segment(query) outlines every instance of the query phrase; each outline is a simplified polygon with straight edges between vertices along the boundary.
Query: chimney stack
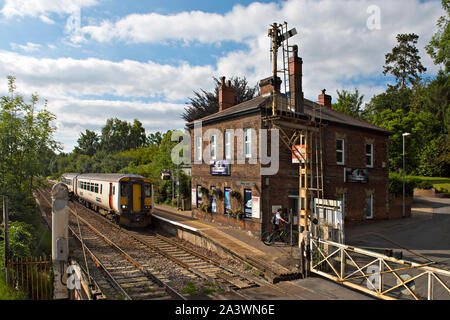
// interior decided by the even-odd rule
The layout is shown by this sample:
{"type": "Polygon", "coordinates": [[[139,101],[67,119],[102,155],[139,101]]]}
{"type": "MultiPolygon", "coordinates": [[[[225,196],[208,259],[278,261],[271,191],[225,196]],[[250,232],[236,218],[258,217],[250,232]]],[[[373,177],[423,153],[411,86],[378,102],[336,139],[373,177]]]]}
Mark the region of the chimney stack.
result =
{"type": "Polygon", "coordinates": [[[227,85],[225,82],[225,76],[221,77],[221,83],[219,86],[218,96],[219,102],[219,112],[224,110],[233,106],[235,102],[235,95],[234,88],[231,87],[231,82],[229,79],[227,85]]]}
{"type": "MultiPolygon", "coordinates": [[[[266,78],[259,81],[260,91],[260,95],[262,96],[266,94],[271,93],[274,91],[274,84],[273,86],[274,80],[272,76],[267,78],[266,78]]],[[[281,82],[282,82],[280,78],[277,75],[275,89],[276,92],[280,92],[281,82]]]]}
{"type": "Polygon", "coordinates": [[[295,111],[299,113],[304,113],[304,101],[303,103],[304,95],[302,89],[302,65],[303,61],[298,55],[298,46],[294,44],[293,49],[293,55],[289,59],[289,67],[288,65],[289,73],[289,87],[291,98],[293,99],[295,106],[295,111]]]}
{"type": "Polygon", "coordinates": [[[326,90],[327,89],[323,89],[322,92],[322,94],[318,96],[319,104],[329,108],[331,108],[331,104],[332,98],[330,95],[325,94],[326,90]]]}

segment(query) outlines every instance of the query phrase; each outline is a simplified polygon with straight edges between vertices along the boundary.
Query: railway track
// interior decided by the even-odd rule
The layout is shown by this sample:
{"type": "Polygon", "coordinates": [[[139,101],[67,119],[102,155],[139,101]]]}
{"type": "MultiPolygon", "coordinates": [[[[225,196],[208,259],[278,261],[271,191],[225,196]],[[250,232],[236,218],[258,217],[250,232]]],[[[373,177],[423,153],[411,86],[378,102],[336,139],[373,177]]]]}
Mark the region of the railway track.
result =
{"type": "MultiPolygon", "coordinates": [[[[174,270],[198,282],[213,283],[223,291],[233,292],[238,299],[253,299],[244,293],[244,289],[262,286],[273,287],[273,285],[267,281],[258,277],[249,275],[230,268],[224,265],[220,262],[197,252],[179,243],[161,235],[146,231],[135,231],[122,228],[108,219],[77,203],[72,203],[72,216],[77,212],[80,219],[89,220],[93,228],[98,225],[103,225],[107,224],[111,232],[122,237],[127,236],[128,245],[134,247],[138,256],[145,252],[149,252],[163,258],[158,260],[169,260],[175,264],[174,270]]],[[[163,281],[170,282],[170,278],[164,277],[164,267],[147,267],[157,276],[163,279],[163,281]]],[[[143,259],[145,262],[149,259],[143,259]]]]}
{"type": "MultiPolygon", "coordinates": [[[[161,279],[149,271],[148,266],[144,263],[140,263],[111,240],[99,231],[84,219],[80,217],[75,218],[73,216],[69,221],[69,230],[76,240],[80,243],[86,254],[88,254],[98,268],[102,270],[107,281],[97,281],[102,292],[108,292],[108,298],[116,300],[156,300],[177,299],[186,300],[186,298],[175,289],[170,286],[165,279],[161,279]]],[[[50,205],[48,197],[44,192],[39,191],[42,198],[50,205]]]]}

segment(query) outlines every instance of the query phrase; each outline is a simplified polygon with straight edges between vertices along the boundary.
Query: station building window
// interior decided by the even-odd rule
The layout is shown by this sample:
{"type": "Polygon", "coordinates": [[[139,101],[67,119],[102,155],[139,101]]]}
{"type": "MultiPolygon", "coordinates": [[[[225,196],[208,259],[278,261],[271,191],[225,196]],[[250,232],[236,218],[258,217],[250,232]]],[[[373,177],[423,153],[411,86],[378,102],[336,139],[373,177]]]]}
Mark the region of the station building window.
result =
{"type": "Polygon", "coordinates": [[[244,149],[245,157],[247,158],[251,158],[252,154],[251,142],[252,142],[251,130],[250,128],[246,128],[245,130],[244,128],[244,149]]]}
{"type": "Polygon", "coordinates": [[[336,139],[336,163],[340,165],[343,165],[344,163],[344,139],[336,139]]]}
{"type": "Polygon", "coordinates": [[[229,160],[230,158],[231,160],[231,133],[230,131],[226,131],[225,134],[225,159],[229,160]]]}
{"type": "Polygon", "coordinates": [[[373,194],[367,194],[365,200],[365,213],[366,219],[372,219],[373,217],[373,194]]]}
{"type": "Polygon", "coordinates": [[[366,166],[372,168],[373,166],[373,144],[366,144],[365,148],[366,166]]]}

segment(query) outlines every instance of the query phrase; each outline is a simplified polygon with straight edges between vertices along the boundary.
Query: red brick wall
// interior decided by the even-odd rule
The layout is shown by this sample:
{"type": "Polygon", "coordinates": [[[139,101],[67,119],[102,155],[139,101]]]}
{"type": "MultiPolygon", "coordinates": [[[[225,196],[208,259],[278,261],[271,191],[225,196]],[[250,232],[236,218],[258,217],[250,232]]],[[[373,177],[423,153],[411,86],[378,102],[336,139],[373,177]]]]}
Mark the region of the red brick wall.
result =
{"type": "MultiPolygon", "coordinates": [[[[339,193],[345,192],[345,205],[346,221],[365,221],[365,198],[368,193],[374,194],[373,206],[373,219],[389,219],[388,208],[388,161],[387,136],[377,132],[334,124],[329,124],[323,131],[324,147],[324,170],[325,198],[332,199],[337,199],[339,193]],[[374,147],[374,159],[373,168],[367,168],[369,172],[369,183],[358,183],[344,182],[344,167],[365,169],[365,143],[372,143],[374,147]],[[342,137],[345,142],[344,165],[336,165],[336,137],[342,137]]],[[[299,172],[299,164],[293,164],[290,150],[281,140],[280,134],[279,151],[280,162],[278,174],[271,176],[261,176],[260,171],[261,167],[259,158],[256,164],[249,164],[248,160],[243,164],[231,164],[231,176],[211,176],[209,164],[194,164],[194,152],[192,152],[192,187],[199,185],[209,188],[214,186],[224,192],[224,187],[230,187],[239,191],[244,197],[244,189],[252,188],[252,196],[260,196],[261,219],[251,219],[240,222],[224,214],[224,198],[217,199],[217,213],[206,215],[198,209],[193,209],[195,215],[214,220],[229,225],[242,227],[257,234],[270,228],[270,219],[272,206],[280,205],[284,208],[288,208],[291,202],[288,195],[298,195],[299,172]],[[240,183],[251,183],[252,187],[239,185],[240,183]]],[[[252,114],[203,126],[203,132],[210,128],[218,128],[224,135],[225,129],[252,128],[258,132],[262,127],[260,114],[252,114]]],[[[252,137],[252,145],[254,153],[259,157],[255,137],[252,137]]],[[[195,150],[193,131],[191,129],[191,150],[195,150]]],[[[232,209],[236,209],[239,204],[233,198],[232,203],[232,209]]],[[[237,158],[237,143],[235,140],[234,151],[234,159],[237,158]]],[[[289,137],[293,130],[283,128],[289,137]]],[[[203,141],[203,149],[207,146],[209,142],[203,141]]],[[[267,148],[270,150],[270,139],[267,148]]]]}
{"type": "MultiPolygon", "coordinates": [[[[261,187],[260,162],[258,158],[255,164],[250,164],[248,159],[245,160],[245,164],[237,164],[238,150],[238,141],[234,138],[234,163],[231,164],[231,176],[214,176],[210,174],[210,165],[205,163],[199,164],[194,164],[194,152],[192,152],[192,188],[196,188],[198,184],[208,188],[214,186],[222,191],[222,198],[216,199],[217,207],[217,213],[210,214],[206,215],[197,208],[193,208],[194,214],[198,216],[211,219],[218,222],[237,227],[242,227],[252,231],[259,235],[261,219],[246,219],[243,221],[239,221],[224,214],[224,200],[223,195],[225,186],[240,192],[242,197],[240,202],[232,198],[231,205],[233,210],[241,208],[243,211],[244,189],[252,189],[252,196],[261,196],[261,187]],[[237,185],[241,183],[253,185],[237,185]]],[[[255,114],[235,119],[218,122],[207,125],[203,124],[203,132],[211,128],[219,129],[223,135],[222,139],[223,141],[226,129],[237,129],[254,128],[258,134],[261,124],[261,118],[259,114],[255,114]]],[[[256,141],[256,137],[252,136],[252,143],[253,155],[259,156],[256,141]]],[[[191,130],[191,150],[194,150],[194,146],[193,130],[191,130]]],[[[208,145],[208,141],[203,141],[202,149],[208,145]]],[[[225,144],[222,140],[221,145],[225,144]]],[[[223,145],[223,154],[225,150],[223,145]]]]}
{"type": "Polygon", "coordinates": [[[371,131],[342,126],[334,124],[330,124],[325,130],[326,146],[325,155],[326,159],[325,172],[326,177],[325,190],[325,197],[331,199],[337,199],[338,193],[345,192],[345,213],[347,221],[365,220],[365,198],[368,193],[373,193],[373,219],[387,219],[388,197],[388,161],[387,136],[371,131]],[[351,168],[369,169],[369,183],[349,182],[344,182],[344,167],[351,168]],[[344,165],[336,165],[336,138],[344,138],[344,165]],[[366,167],[365,148],[366,143],[372,143],[374,155],[373,168],[366,167]]]}

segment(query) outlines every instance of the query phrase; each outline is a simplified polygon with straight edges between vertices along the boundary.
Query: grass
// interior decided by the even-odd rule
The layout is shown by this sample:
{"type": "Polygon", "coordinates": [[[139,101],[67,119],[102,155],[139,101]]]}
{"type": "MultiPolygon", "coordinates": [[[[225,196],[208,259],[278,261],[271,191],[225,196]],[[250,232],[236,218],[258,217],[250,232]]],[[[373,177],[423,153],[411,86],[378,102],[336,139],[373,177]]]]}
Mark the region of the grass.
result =
{"type": "Polygon", "coordinates": [[[17,290],[15,290],[9,287],[5,284],[5,277],[4,273],[0,273],[0,300],[26,300],[27,296],[22,292],[17,290]]]}
{"type": "Polygon", "coordinates": [[[200,293],[195,286],[194,282],[187,282],[185,286],[182,291],[183,295],[184,294],[198,295],[200,293]]]}
{"type": "Polygon", "coordinates": [[[438,190],[446,189],[448,193],[450,190],[450,178],[444,177],[433,177],[413,176],[409,176],[407,177],[415,178],[419,179],[423,181],[426,181],[432,184],[435,189],[438,190]]]}

